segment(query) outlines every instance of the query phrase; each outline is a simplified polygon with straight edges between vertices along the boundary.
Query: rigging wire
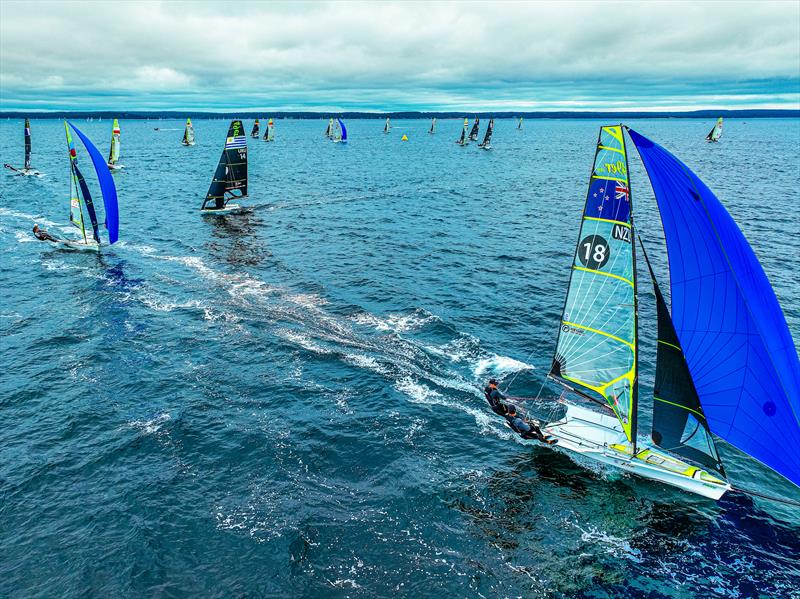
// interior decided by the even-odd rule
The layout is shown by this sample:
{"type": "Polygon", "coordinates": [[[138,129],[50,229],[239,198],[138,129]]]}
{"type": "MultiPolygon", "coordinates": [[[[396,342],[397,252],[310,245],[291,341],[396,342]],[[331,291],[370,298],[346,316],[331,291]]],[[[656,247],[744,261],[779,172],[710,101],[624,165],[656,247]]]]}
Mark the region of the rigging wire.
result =
{"type": "Polygon", "coordinates": [[[800,501],[787,498],[774,496],[751,490],[732,486],[730,490],[746,495],[756,497],[795,507],[800,507],[800,501]]]}

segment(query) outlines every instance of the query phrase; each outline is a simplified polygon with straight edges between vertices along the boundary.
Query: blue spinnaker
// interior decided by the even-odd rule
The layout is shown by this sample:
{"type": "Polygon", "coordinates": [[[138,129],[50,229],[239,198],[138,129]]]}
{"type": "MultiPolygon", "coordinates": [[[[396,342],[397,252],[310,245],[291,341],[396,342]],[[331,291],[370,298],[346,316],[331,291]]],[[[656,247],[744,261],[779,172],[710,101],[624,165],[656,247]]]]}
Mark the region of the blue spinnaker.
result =
{"type": "MultiPolygon", "coordinates": [[[[800,363],[786,320],[771,286],[755,254],[733,219],[713,193],[688,167],[662,147],[629,129],[630,135],[646,167],[660,210],[668,252],[672,293],[672,318],[711,431],[800,486],[800,363]]],[[[767,199],[753,196],[754,203],[767,199]]]]}
{"type": "Polygon", "coordinates": [[[90,156],[96,172],[100,186],[104,204],[106,219],[106,227],[108,231],[110,244],[115,243],[118,239],[119,218],[117,196],[116,189],[113,178],[107,166],[106,161],[94,145],[73,123],[69,122],[70,125],[84,144],[90,156]]]}
{"type": "Polygon", "coordinates": [[[342,132],[341,140],[346,142],[347,138],[347,131],[345,126],[341,119],[336,118],[341,128],[342,132]]]}

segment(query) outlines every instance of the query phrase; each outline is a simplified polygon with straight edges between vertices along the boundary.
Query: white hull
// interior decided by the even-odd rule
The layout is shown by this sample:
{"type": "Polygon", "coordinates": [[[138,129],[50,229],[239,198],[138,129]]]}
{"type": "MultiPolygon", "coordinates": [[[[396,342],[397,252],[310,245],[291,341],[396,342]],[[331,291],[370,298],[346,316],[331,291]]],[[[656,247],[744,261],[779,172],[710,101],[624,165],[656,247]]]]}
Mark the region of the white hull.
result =
{"type": "Polygon", "coordinates": [[[645,478],[658,481],[717,501],[730,487],[728,483],[705,471],[681,460],[649,444],[638,444],[636,456],[632,456],[632,449],[616,417],[578,406],[567,404],[567,413],[563,419],[543,427],[543,432],[558,439],[558,447],[645,478]]]}
{"type": "Polygon", "coordinates": [[[120,170],[124,168],[124,165],[118,164],[113,164],[115,165],[109,164],[107,164],[108,168],[113,171],[116,170],[120,170]]]}
{"type": "Polygon", "coordinates": [[[100,248],[100,244],[99,244],[93,240],[82,241],[84,240],[68,240],[64,239],[53,243],[66,249],[85,251],[93,251],[97,252],[100,248]]]}
{"type": "Polygon", "coordinates": [[[185,146],[194,146],[195,144],[195,142],[189,142],[191,143],[184,142],[180,142],[185,146]]]}
{"type": "Polygon", "coordinates": [[[210,214],[229,214],[239,212],[243,210],[242,206],[238,204],[228,204],[223,208],[219,209],[211,208],[201,209],[201,213],[205,215],[210,214]]]}
{"type": "Polygon", "coordinates": [[[491,145],[489,144],[479,144],[479,146],[478,147],[485,150],[489,150],[491,149],[491,145]]]}

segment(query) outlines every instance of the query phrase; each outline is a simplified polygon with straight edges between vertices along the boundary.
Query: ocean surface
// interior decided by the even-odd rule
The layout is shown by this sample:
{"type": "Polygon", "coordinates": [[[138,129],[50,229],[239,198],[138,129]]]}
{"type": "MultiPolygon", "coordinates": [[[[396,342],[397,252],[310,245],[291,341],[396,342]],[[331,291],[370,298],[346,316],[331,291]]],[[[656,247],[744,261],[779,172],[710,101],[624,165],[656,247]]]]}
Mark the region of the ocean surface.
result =
{"type": "MultiPolygon", "coordinates": [[[[68,225],[69,167],[61,121],[33,120],[33,164],[45,177],[0,176],[0,597],[506,597],[800,598],[800,509],[730,493],[717,503],[574,460],[561,451],[523,443],[488,410],[480,389],[490,375],[501,377],[511,394],[555,399],[559,390],[543,381],[552,357],[599,125],[591,120],[560,120],[497,121],[492,152],[454,145],[461,121],[440,120],[436,135],[427,135],[428,121],[400,121],[384,136],[382,120],[348,121],[349,145],[324,140],[325,121],[276,120],[276,143],[248,139],[250,184],[247,213],[207,218],[198,212],[223,146],[228,121],[197,120],[197,146],[181,147],[183,121],[122,121],[122,171],[114,174],[120,201],[120,242],[96,254],[59,250],[32,237],[35,222],[62,236],[77,232],[68,225]]],[[[800,225],[800,120],[728,120],[719,145],[703,141],[713,121],[669,119],[628,123],[681,157],[720,197],[750,240],[777,293],[796,342],[800,341],[800,225]]],[[[636,220],[660,275],[666,280],[660,222],[642,164],[629,143],[636,220]]],[[[798,499],[797,488],[722,442],[721,451],[734,485],[798,499]]],[[[0,121],[1,162],[22,164],[22,122],[0,121]]],[[[653,293],[641,284],[641,332],[644,340],[654,338],[653,293]]],[[[75,123],[107,154],[111,121],[75,123]]],[[[650,395],[655,347],[643,341],[641,397],[650,395]]],[[[79,161],[98,202],[100,195],[87,153],[76,138],[79,161]]]]}

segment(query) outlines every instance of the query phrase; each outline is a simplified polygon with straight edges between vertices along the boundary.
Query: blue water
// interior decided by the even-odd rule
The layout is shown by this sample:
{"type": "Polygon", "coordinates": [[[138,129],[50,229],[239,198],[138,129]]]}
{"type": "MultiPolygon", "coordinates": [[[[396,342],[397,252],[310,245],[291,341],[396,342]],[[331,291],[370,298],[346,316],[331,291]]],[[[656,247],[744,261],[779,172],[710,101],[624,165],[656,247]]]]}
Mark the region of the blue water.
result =
{"type": "MultiPolygon", "coordinates": [[[[226,217],[202,217],[198,211],[223,145],[227,121],[196,121],[197,146],[181,147],[182,121],[122,121],[122,171],[114,175],[120,199],[120,242],[97,255],[59,250],[32,237],[33,222],[67,235],[68,165],[61,122],[33,122],[33,164],[47,175],[37,179],[0,174],[0,356],[0,597],[387,597],[498,597],[799,597],[800,510],[732,494],[715,503],[612,471],[579,466],[562,452],[522,443],[487,410],[479,388],[489,375],[501,376],[514,394],[536,394],[549,367],[597,135],[598,121],[559,121],[497,122],[492,152],[454,145],[461,122],[440,120],[437,135],[427,135],[428,121],[397,121],[390,135],[382,135],[383,121],[349,121],[347,146],[324,141],[325,121],[276,121],[276,143],[250,139],[250,212],[226,217]]],[[[747,235],[775,288],[795,339],[800,341],[800,285],[795,278],[800,232],[795,216],[800,200],[800,120],[727,120],[721,144],[702,141],[713,122],[673,119],[629,123],[680,156],[716,191],[747,235]]],[[[666,277],[655,204],[638,157],[630,156],[637,223],[660,273],[666,277]]],[[[798,499],[798,489],[723,443],[722,455],[734,484],[798,499]]],[[[22,163],[22,123],[1,121],[2,162],[22,163]]],[[[79,123],[80,127],[107,153],[111,122],[79,123]]],[[[654,338],[652,294],[642,285],[642,337],[654,338]]],[[[642,398],[652,381],[654,348],[649,340],[642,345],[642,398]]],[[[96,190],[87,154],[79,145],[79,162],[96,190]]],[[[554,398],[558,389],[545,385],[542,397],[554,398]]]]}

